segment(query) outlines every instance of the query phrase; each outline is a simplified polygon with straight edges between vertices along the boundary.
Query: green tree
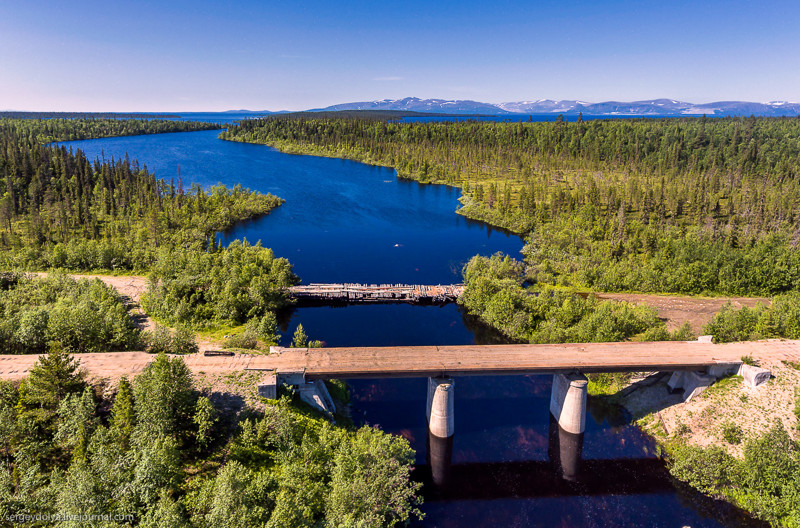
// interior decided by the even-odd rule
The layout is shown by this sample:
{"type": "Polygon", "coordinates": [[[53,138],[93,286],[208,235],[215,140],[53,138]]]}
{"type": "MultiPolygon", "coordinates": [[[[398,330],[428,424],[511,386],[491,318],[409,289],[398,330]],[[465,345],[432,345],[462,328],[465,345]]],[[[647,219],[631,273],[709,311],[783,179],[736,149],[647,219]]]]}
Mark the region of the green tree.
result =
{"type": "Polygon", "coordinates": [[[206,448],[210,444],[214,427],[217,421],[217,412],[212,402],[206,397],[201,397],[197,400],[195,413],[193,419],[194,424],[197,428],[196,437],[197,444],[202,448],[206,448]]]}
{"type": "Polygon", "coordinates": [[[278,331],[278,323],[275,313],[270,311],[265,313],[260,319],[254,319],[255,328],[255,332],[260,340],[269,345],[274,345],[278,343],[280,338],[278,331]]]}
{"type": "Polygon", "coordinates": [[[422,517],[416,506],[419,502],[416,496],[421,484],[411,482],[409,478],[415,454],[405,439],[389,435],[370,427],[363,427],[357,431],[351,441],[341,443],[336,453],[331,479],[331,490],[326,502],[326,512],[327,526],[375,528],[394,526],[406,523],[412,515],[422,517]]]}
{"type": "Polygon", "coordinates": [[[32,366],[26,385],[25,404],[43,407],[54,411],[60,401],[68,395],[81,393],[86,389],[85,374],[80,368],[80,362],[65,351],[57,344],[52,344],[50,350],[46,355],[40,356],[36,363],[32,366]]]}
{"type": "Polygon", "coordinates": [[[191,526],[186,517],[185,512],[181,504],[170,496],[169,492],[161,491],[158,502],[150,506],[139,524],[140,528],[190,528],[191,526]]]}
{"type": "MultiPolygon", "coordinates": [[[[51,484],[56,496],[55,501],[58,511],[77,517],[100,513],[108,513],[110,495],[102,487],[98,477],[84,461],[74,463],[62,478],[56,477],[51,484]]],[[[83,520],[73,519],[58,524],[70,528],[79,528],[84,527],[88,524],[83,520]]],[[[95,526],[102,526],[97,522],[89,524],[95,526]]]]}
{"type": "Polygon", "coordinates": [[[136,418],[132,387],[126,376],[120,378],[117,392],[111,412],[111,416],[110,425],[111,429],[118,432],[120,442],[123,448],[127,449],[136,424],[136,418]]]}
{"type": "Polygon", "coordinates": [[[145,444],[139,447],[132,481],[130,485],[133,491],[140,501],[146,505],[155,504],[158,500],[160,495],[165,492],[174,493],[182,480],[183,474],[179,448],[175,440],[167,436],[161,436],[151,439],[145,444]]]}
{"type": "Polygon", "coordinates": [[[70,452],[74,461],[84,461],[86,456],[86,450],[91,436],[99,423],[99,419],[96,415],[96,403],[93,388],[88,385],[80,396],[75,393],[69,394],[60,401],[57,413],[59,420],[57,431],[54,439],[70,452]]]}
{"type": "Polygon", "coordinates": [[[12,448],[16,427],[16,423],[17,413],[15,407],[19,397],[18,392],[13,383],[7,380],[0,380],[0,456],[4,456],[7,462],[12,454],[12,448]]]}
{"type": "Polygon", "coordinates": [[[275,519],[270,522],[270,516],[274,503],[273,493],[276,486],[275,478],[267,471],[254,471],[245,467],[237,461],[229,461],[219,472],[214,480],[213,490],[208,512],[205,517],[206,526],[224,526],[232,528],[247,528],[255,526],[269,526],[278,525],[281,519],[275,519]]]}
{"type": "Polygon", "coordinates": [[[302,324],[298,324],[293,336],[291,347],[298,348],[305,348],[308,343],[308,337],[305,332],[303,328],[302,324]]]}
{"type": "Polygon", "coordinates": [[[162,436],[169,436],[182,441],[191,428],[197,397],[193,384],[192,374],[181,358],[170,358],[162,353],[157,356],[134,380],[134,401],[136,412],[135,435],[140,442],[146,443],[152,439],[162,436]]]}

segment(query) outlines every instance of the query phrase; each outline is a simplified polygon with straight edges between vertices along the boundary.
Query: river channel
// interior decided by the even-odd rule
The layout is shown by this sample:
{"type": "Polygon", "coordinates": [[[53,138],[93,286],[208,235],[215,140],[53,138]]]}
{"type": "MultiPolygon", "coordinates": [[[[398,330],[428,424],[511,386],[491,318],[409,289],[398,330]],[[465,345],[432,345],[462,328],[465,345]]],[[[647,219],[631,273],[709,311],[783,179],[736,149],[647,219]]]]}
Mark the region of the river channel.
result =
{"type": "MultiPolygon", "coordinates": [[[[590,398],[586,432],[577,445],[561,443],[549,417],[550,377],[546,376],[458,377],[455,382],[456,433],[450,445],[428,442],[425,412],[426,379],[350,380],[354,419],[406,437],[417,452],[416,478],[424,482],[423,527],[608,527],[629,526],[688,527],[755,526],[731,508],[674,484],[657,456],[654,443],[618,411],[590,398]],[[575,464],[574,469],[564,469],[565,456],[575,464]],[[441,467],[442,452],[450,462],[441,467]]],[[[67,142],[67,147],[84,149],[90,159],[131,157],[160,177],[208,186],[238,184],[283,198],[287,202],[267,216],[239,225],[220,236],[224,243],[243,238],[272,248],[277,256],[287,257],[304,283],[331,282],[443,284],[459,282],[462,266],[475,254],[489,255],[499,251],[518,257],[524,240],[455,214],[459,189],[398,180],[394,170],[344,160],[283,154],[270,147],[221,141],[216,130],[67,142]]],[[[322,340],[329,346],[449,345],[498,342],[499,336],[453,306],[372,305],[298,308],[285,316],[281,330],[286,341],[301,322],[310,338],[322,340]]]]}

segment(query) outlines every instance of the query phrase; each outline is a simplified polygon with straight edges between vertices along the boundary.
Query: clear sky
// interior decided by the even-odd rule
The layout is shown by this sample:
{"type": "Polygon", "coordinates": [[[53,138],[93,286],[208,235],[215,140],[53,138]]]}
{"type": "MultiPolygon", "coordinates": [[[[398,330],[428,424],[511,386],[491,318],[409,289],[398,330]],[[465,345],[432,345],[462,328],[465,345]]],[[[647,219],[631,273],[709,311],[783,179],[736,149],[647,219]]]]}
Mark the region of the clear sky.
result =
{"type": "Polygon", "coordinates": [[[543,99],[619,100],[624,101],[665,97],[699,103],[720,100],[800,100],[800,3],[796,1],[567,1],[502,1],[413,2],[328,0],[313,2],[239,0],[83,1],[0,1],[0,110],[105,111],[186,111],[242,109],[299,110],[352,101],[407,97],[462,99],[496,102],[543,99]]]}

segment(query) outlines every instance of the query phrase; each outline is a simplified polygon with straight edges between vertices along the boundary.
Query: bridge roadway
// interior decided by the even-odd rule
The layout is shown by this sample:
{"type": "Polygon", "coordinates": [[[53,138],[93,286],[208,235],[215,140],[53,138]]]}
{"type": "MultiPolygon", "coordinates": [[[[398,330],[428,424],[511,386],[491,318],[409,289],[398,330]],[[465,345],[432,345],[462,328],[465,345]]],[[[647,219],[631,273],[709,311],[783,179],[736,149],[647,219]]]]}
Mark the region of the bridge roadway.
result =
{"type": "Polygon", "coordinates": [[[585,373],[596,372],[621,372],[699,370],[721,363],[739,362],[743,356],[762,358],[786,359],[800,362],[800,341],[786,340],[761,341],[718,344],[696,342],[632,342],[610,343],[430,346],[380,347],[360,347],[308,349],[274,348],[281,353],[262,356],[253,356],[244,368],[248,370],[274,370],[288,372],[303,372],[307,380],[343,378],[432,377],[475,375],[531,374],[548,374],[578,371],[585,373]]]}
{"type": "MultiPolygon", "coordinates": [[[[183,357],[193,372],[226,373],[244,370],[275,370],[303,372],[308,380],[340,378],[425,377],[514,374],[542,374],[573,371],[596,372],[701,370],[714,364],[740,361],[742,356],[800,362],[800,340],[769,340],[726,344],[690,342],[634,342],[536,345],[486,345],[324,348],[318,349],[277,349],[282,353],[265,355],[204,356],[200,353],[183,357]]],[[[139,373],[155,356],[141,352],[110,352],[75,355],[89,374],[99,377],[133,376],[139,373]]],[[[38,355],[0,355],[0,379],[17,379],[26,376],[38,355]]]]}

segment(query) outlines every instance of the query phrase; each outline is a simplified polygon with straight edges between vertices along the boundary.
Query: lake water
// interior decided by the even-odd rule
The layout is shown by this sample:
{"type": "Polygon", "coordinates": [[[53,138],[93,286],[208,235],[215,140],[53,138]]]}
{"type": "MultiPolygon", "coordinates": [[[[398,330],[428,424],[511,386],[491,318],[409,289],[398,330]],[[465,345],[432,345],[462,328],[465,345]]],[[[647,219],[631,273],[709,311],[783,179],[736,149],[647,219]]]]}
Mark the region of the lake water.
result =
{"type": "MultiPolygon", "coordinates": [[[[456,433],[451,445],[428,440],[425,415],[426,379],[351,380],[354,419],[406,437],[417,452],[417,477],[425,483],[424,526],[455,527],[511,526],[607,527],[628,526],[699,527],[750,526],[736,510],[676,487],[655,455],[653,443],[618,412],[591,398],[586,434],[573,445],[560,438],[549,417],[550,378],[545,376],[459,377],[456,381],[456,433]],[[568,476],[561,464],[567,456],[580,470],[568,476]]],[[[458,189],[398,180],[393,170],[342,160],[284,154],[265,146],[220,141],[215,131],[74,141],[65,145],[84,150],[89,157],[118,158],[128,154],[164,179],[180,176],[187,183],[241,185],[285,198],[286,203],[264,218],[245,223],[220,236],[225,243],[241,238],[261,243],[290,260],[303,282],[378,282],[427,284],[460,282],[460,271],[470,256],[501,251],[518,257],[522,239],[456,215],[458,189]]],[[[286,342],[300,321],[311,338],[323,340],[330,346],[367,346],[493,343],[500,337],[452,305],[443,306],[373,305],[298,308],[284,315],[281,328],[286,342]]]]}

